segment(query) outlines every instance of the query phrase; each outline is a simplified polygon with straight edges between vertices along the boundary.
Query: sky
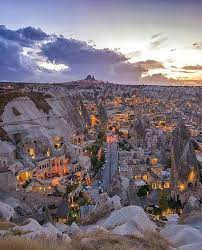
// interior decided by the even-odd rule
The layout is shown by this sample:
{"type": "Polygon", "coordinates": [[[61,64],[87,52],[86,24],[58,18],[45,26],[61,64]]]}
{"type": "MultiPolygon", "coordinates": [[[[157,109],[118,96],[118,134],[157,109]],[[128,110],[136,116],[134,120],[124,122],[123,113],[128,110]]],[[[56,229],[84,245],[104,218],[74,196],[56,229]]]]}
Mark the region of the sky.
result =
{"type": "Polygon", "coordinates": [[[202,0],[73,0],[19,0],[0,1],[0,81],[7,81],[59,82],[82,79],[88,74],[94,74],[96,79],[125,84],[151,84],[202,85],[202,0]]]}

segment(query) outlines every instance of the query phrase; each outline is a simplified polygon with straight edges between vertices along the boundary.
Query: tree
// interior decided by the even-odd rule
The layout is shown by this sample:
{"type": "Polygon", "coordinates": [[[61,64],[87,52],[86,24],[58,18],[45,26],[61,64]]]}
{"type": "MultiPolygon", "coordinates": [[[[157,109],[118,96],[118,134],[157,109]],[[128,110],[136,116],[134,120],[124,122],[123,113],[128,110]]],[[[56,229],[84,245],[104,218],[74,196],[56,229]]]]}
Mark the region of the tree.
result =
{"type": "Polygon", "coordinates": [[[68,186],[67,184],[66,191],[66,195],[67,195],[73,191],[77,188],[78,184],[69,184],[68,186]]]}
{"type": "Polygon", "coordinates": [[[91,159],[91,163],[93,167],[92,169],[95,174],[98,173],[99,170],[101,166],[100,167],[100,163],[97,156],[92,156],[91,159]]]}
{"type": "Polygon", "coordinates": [[[149,186],[147,185],[143,185],[145,186],[142,186],[138,189],[137,194],[140,198],[141,197],[146,196],[148,191],[149,191],[149,186]]]}
{"type": "Polygon", "coordinates": [[[167,192],[165,190],[161,190],[160,192],[159,203],[159,207],[163,210],[167,210],[165,209],[169,208],[169,200],[167,192]]]}
{"type": "Polygon", "coordinates": [[[167,159],[166,168],[171,168],[171,158],[169,158],[167,159]]]}
{"type": "Polygon", "coordinates": [[[106,136],[104,132],[102,131],[101,130],[98,134],[97,139],[98,137],[98,141],[99,140],[105,141],[106,140],[106,136]]]}

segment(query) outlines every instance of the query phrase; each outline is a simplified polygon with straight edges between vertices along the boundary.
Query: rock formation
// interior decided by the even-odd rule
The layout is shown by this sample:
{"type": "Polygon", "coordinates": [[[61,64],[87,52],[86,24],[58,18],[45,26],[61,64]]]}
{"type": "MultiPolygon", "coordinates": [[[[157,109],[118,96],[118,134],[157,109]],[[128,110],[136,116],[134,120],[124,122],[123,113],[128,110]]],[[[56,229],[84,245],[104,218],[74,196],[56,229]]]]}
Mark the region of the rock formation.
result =
{"type": "Polygon", "coordinates": [[[18,230],[23,233],[24,233],[23,237],[28,238],[44,237],[47,238],[51,239],[55,239],[60,238],[58,237],[64,238],[65,241],[70,241],[70,237],[66,234],[62,234],[59,229],[50,223],[48,223],[42,226],[35,220],[33,219],[27,219],[22,226],[16,226],[12,229],[17,230],[18,230]]]}
{"type": "Polygon", "coordinates": [[[132,125],[129,131],[130,141],[129,141],[133,148],[140,147],[143,145],[145,146],[146,142],[146,132],[142,121],[139,117],[132,125]]]}
{"type": "Polygon", "coordinates": [[[113,180],[110,189],[110,195],[113,196],[119,196],[121,199],[121,203],[123,206],[134,205],[140,205],[140,200],[138,196],[137,195],[137,188],[133,180],[129,179],[129,178],[118,175],[116,175],[113,180]]]}
{"type": "MultiPolygon", "coordinates": [[[[92,249],[99,249],[98,244],[106,244],[106,247],[101,249],[110,249],[110,243],[114,245],[117,239],[128,242],[125,247],[121,248],[117,245],[118,249],[132,249],[138,245],[138,249],[169,249],[170,243],[176,249],[184,250],[201,249],[202,239],[201,229],[196,225],[192,226],[173,223],[170,223],[160,230],[160,234],[157,233],[157,227],[155,223],[151,221],[143,209],[143,208],[136,206],[127,206],[114,211],[109,215],[101,219],[95,224],[94,223],[87,226],[80,226],[73,222],[71,226],[57,223],[56,224],[48,223],[41,225],[35,220],[30,218],[26,220],[19,226],[9,222],[1,221],[0,230],[0,236],[10,236],[9,240],[16,239],[16,237],[21,238],[26,242],[27,239],[40,240],[43,236],[43,241],[47,240],[50,241],[52,240],[51,244],[57,240],[60,240],[60,244],[68,244],[65,246],[71,246],[71,243],[76,239],[79,244],[84,244],[86,249],[90,245],[92,249]]],[[[195,199],[191,198],[190,201],[195,207],[195,199]]],[[[6,239],[2,237],[0,240],[0,249],[1,247],[1,240],[6,239]]],[[[114,200],[118,200],[116,196],[114,200]]]]}
{"type": "Polygon", "coordinates": [[[150,221],[146,214],[142,208],[137,206],[128,206],[112,212],[110,216],[106,219],[102,225],[105,229],[110,230],[115,234],[128,235],[143,236],[146,231],[155,232],[156,227],[154,223],[150,221]]]}
{"type": "Polygon", "coordinates": [[[145,134],[146,135],[144,127],[141,119],[139,118],[138,118],[135,123],[134,126],[134,128],[137,134],[143,138],[145,138],[145,134]]]}
{"type": "Polygon", "coordinates": [[[189,131],[183,123],[184,122],[180,122],[177,126],[172,135],[171,158],[171,181],[174,188],[183,191],[187,189],[189,185],[195,185],[199,179],[199,168],[197,160],[192,142],[190,139],[190,133],[189,131]]]}
{"type": "Polygon", "coordinates": [[[161,235],[167,239],[178,249],[201,249],[202,240],[202,236],[201,232],[197,229],[186,225],[170,225],[161,230],[161,235]],[[196,244],[200,245],[200,247],[198,248],[196,244]]]}

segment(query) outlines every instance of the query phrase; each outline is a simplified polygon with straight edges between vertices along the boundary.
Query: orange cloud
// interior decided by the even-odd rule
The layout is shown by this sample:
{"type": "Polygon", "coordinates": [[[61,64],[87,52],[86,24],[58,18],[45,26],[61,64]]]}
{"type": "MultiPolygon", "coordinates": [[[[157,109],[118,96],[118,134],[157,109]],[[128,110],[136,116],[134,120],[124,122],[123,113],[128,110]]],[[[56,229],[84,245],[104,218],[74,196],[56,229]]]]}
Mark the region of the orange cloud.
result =
{"type": "Polygon", "coordinates": [[[202,65],[188,65],[190,66],[185,66],[181,69],[188,70],[195,70],[199,71],[202,70],[202,65]]]}

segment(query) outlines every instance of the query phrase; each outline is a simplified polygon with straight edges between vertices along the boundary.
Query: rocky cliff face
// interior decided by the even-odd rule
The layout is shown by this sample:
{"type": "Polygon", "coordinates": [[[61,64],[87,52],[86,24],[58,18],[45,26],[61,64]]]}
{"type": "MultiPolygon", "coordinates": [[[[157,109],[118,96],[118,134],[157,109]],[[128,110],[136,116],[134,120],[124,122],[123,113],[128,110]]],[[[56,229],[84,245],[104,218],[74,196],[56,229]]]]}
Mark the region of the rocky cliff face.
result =
{"type": "Polygon", "coordinates": [[[8,133],[12,133],[15,130],[25,129],[27,128],[39,126],[49,130],[53,128],[53,127],[59,130],[60,126],[62,127],[64,124],[66,134],[69,134],[70,130],[84,129],[85,125],[85,122],[83,118],[79,113],[74,99],[69,96],[67,97],[61,97],[56,97],[48,98],[47,102],[50,108],[48,113],[43,112],[43,110],[39,110],[32,100],[27,97],[20,97],[14,99],[6,105],[3,112],[2,117],[4,128],[8,133]],[[19,111],[20,115],[16,115],[13,111],[13,107],[19,111]]]}
{"type": "Polygon", "coordinates": [[[140,200],[138,196],[137,195],[137,189],[134,183],[134,181],[122,176],[116,175],[113,180],[110,189],[110,195],[113,196],[118,195],[121,199],[121,203],[123,206],[134,205],[140,205],[140,200]]]}
{"type": "Polygon", "coordinates": [[[131,134],[132,135],[136,135],[140,138],[144,140],[146,135],[145,129],[143,125],[142,121],[139,117],[137,120],[136,119],[132,127],[131,134]]]}
{"type": "MultiPolygon", "coordinates": [[[[9,101],[3,106],[0,124],[5,134],[6,132],[7,138],[0,133],[0,153],[5,152],[5,145],[3,150],[1,145],[5,144],[9,149],[20,144],[18,143],[24,144],[28,143],[30,145],[37,142],[40,147],[40,143],[54,150],[54,141],[57,138],[62,138],[63,142],[68,142],[73,134],[84,131],[88,118],[84,111],[79,112],[79,107],[81,108],[77,101],[73,97],[69,96],[61,97],[63,96],[50,96],[38,105],[30,96],[33,96],[31,91],[28,96],[18,96],[9,101]],[[45,103],[45,107],[50,107],[46,113],[43,108],[45,103]]],[[[11,155],[8,150],[5,154],[8,158],[9,162],[13,162],[13,156],[11,160],[11,155]]],[[[47,148],[42,147],[47,151],[47,148]]]]}
{"type": "Polygon", "coordinates": [[[190,184],[195,185],[196,183],[199,179],[199,168],[194,149],[192,141],[190,139],[190,133],[189,131],[183,123],[181,121],[173,132],[172,136],[171,155],[171,180],[174,187],[178,189],[178,187],[182,191],[186,189],[189,185],[190,184]]]}

